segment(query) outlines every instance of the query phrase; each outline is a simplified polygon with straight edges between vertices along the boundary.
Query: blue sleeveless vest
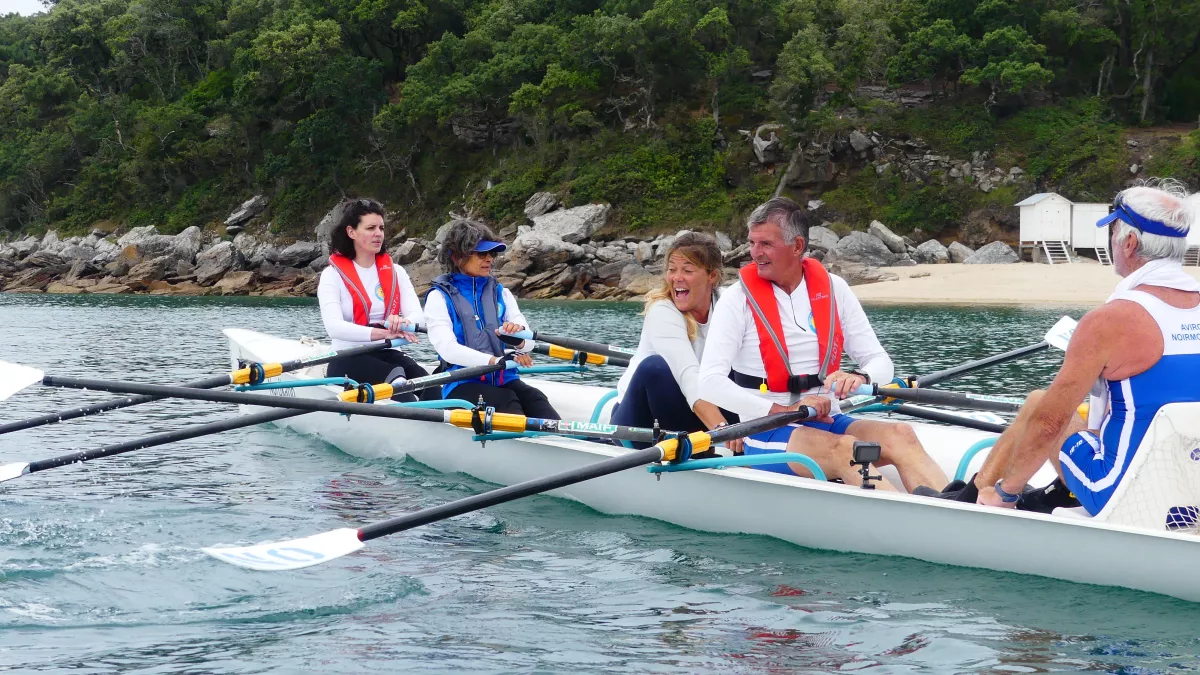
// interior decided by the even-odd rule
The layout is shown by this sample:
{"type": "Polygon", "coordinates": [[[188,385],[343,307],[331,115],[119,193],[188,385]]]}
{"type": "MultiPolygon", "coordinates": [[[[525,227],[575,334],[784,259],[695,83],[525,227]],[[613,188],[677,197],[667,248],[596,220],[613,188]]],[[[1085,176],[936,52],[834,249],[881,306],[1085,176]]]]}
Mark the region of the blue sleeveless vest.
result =
{"type": "MultiPolygon", "coordinates": [[[[460,273],[439,275],[432,282],[430,292],[437,290],[445,295],[457,342],[472,349],[495,356],[504,355],[504,344],[494,332],[502,325],[502,318],[506,313],[501,284],[493,277],[476,277],[460,273]]],[[[515,364],[512,368],[482,376],[479,380],[494,386],[499,386],[519,378],[515,364]]],[[[442,386],[442,397],[446,398],[460,382],[455,382],[442,386]]],[[[461,366],[448,364],[446,370],[458,370],[461,366]]]]}

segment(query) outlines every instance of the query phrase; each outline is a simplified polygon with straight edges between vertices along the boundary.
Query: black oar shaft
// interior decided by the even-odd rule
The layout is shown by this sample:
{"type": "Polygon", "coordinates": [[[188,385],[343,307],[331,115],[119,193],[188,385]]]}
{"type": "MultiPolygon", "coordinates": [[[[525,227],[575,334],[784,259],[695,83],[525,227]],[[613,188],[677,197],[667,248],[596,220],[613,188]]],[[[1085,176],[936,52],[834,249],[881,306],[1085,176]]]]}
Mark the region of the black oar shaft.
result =
{"type": "Polygon", "coordinates": [[[925,409],[905,404],[901,404],[895,408],[894,412],[925,420],[941,422],[958,426],[996,433],[1003,433],[1008,427],[1007,425],[988,422],[937,410],[925,409]]]}
{"type": "MultiPolygon", "coordinates": [[[[162,396],[141,395],[128,397],[92,404],[0,425],[0,435],[123,408],[161,400],[162,396]]],[[[388,348],[393,344],[389,341],[381,341],[333,352],[327,352],[313,356],[296,359],[282,363],[282,372],[288,372],[302,368],[325,364],[335,359],[366,354],[388,348]]],[[[233,376],[229,373],[176,386],[198,389],[212,389],[233,383],[233,376]]]]}
{"type": "Polygon", "coordinates": [[[545,342],[580,351],[612,357],[623,358],[628,358],[632,355],[630,351],[614,345],[607,345],[574,338],[549,335],[535,331],[534,338],[545,342]]]}
{"type": "Polygon", "coordinates": [[[874,394],[882,397],[927,404],[954,406],[990,411],[1015,413],[1020,410],[1021,404],[1014,401],[1005,400],[988,395],[945,391],[931,389],[891,388],[886,388],[875,386],[874,394]]]}
{"type": "Polygon", "coordinates": [[[363,527],[359,531],[359,539],[364,542],[452,517],[540,493],[659,461],[663,456],[663,451],[656,446],[567,471],[501,488],[363,527]]]}
{"type": "MultiPolygon", "coordinates": [[[[159,396],[132,396],[124,398],[107,401],[48,414],[0,425],[0,435],[100,413],[159,400],[163,398],[159,396]]],[[[197,389],[211,389],[227,385],[231,383],[230,375],[226,374],[185,384],[180,386],[197,389]]]]}
{"type": "Polygon", "coordinates": [[[326,412],[439,422],[445,422],[445,411],[402,407],[401,406],[343,402],[295,397],[219,391],[205,391],[192,388],[54,376],[47,375],[42,381],[43,385],[82,389],[90,389],[155,396],[162,398],[177,398],[299,410],[314,412],[326,412]]]}
{"type": "Polygon", "coordinates": [[[538,342],[532,352],[558,359],[597,365],[609,365],[621,367],[629,367],[630,359],[626,357],[612,356],[590,352],[576,350],[552,344],[538,342]]]}
{"type": "Polygon", "coordinates": [[[156,446],[195,438],[207,435],[275,421],[304,414],[306,411],[290,410],[270,411],[193,426],[180,430],[163,433],[125,442],[63,455],[29,463],[28,471],[31,473],[115,455],[156,446]]]}
{"type": "MultiPolygon", "coordinates": [[[[672,439],[655,446],[548,476],[501,488],[363,527],[359,529],[359,540],[367,541],[480,509],[656,462],[674,457],[677,445],[672,439]]],[[[809,417],[813,411],[805,407],[796,411],[771,415],[746,422],[727,426],[710,432],[698,432],[688,435],[695,443],[704,442],[705,450],[713,444],[776,428],[809,417]]]]}
{"type": "Polygon", "coordinates": [[[966,363],[922,376],[917,378],[915,382],[915,387],[927,387],[963,374],[994,365],[1022,358],[1046,349],[1050,346],[1048,342],[1043,341],[1039,343],[1029,345],[999,354],[966,363]]]}

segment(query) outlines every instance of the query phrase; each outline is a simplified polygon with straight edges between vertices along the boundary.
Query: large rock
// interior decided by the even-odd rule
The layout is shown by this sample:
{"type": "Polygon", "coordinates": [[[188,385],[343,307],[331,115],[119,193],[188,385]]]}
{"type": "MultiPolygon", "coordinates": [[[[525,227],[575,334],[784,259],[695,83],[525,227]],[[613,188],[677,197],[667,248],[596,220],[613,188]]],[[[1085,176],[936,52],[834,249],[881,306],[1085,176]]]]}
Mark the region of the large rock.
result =
{"type": "Polygon", "coordinates": [[[196,226],[190,226],[175,236],[172,248],[172,257],[177,261],[184,261],[192,264],[201,249],[203,241],[203,232],[196,226]]]}
{"type": "Polygon", "coordinates": [[[23,270],[12,277],[4,288],[8,290],[20,289],[25,290],[30,289],[40,291],[45,289],[48,284],[64,275],[69,269],[64,265],[49,267],[36,267],[23,270]]]}
{"type": "Polygon", "coordinates": [[[660,275],[655,274],[634,263],[626,266],[623,270],[617,285],[620,289],[633,296],[641,296],[658,286],[661,282],[660,275]]]}
{"type": "Polygon", "coordinates": [[[626,247],[619,245],[610,245],[612,244],[598,248],[594,256],[601,264],[608,264],[632,260],[634,256],[630,252],[626,247]]]}
{"type": "Polygon", "coordinates": [[[90,260],[91,264],[97,267],[102,267],[114,261],[121,252],[121,248],[111,241],[102,238],[96,240],[94,246],[95,254],[90,260]]]}
{"type": "Polygon", "coordinates": [[[826,256],[825,260],[831,263],[836,261],[847,262],[854,262],[876,267],[890,265],[899,260],[902,256],[892,252],[879,238],[865,232],[852,232],[840,240],[837,244],[826,256]]]}
{"type": "Polygon", "coordinates": [[[224,295],[247,295],[253,289],[255,280],[255,273],[252,271],[235,271],[227,274],[218,281],[214,286],[214,291],[224,295]]]}
{"type": "MultiPolygon", "coordinates": [[[[431,281],[443,272],[439,263],[435,260],[426,260],[414,264],[406,268],[418,297],[424,297],[431,286],[431,281]]],[[[296,290],[299,292],[299,285],[296,290]]]]}
{"type": "Polygon", "coordinates": [[[409,239],[398,246],[390,250],[389,252],[396,264],[403,266],[414,263],[421,258],[425,251],[424,247],[419,240],[413,239],[409,239]]]}
{"type": "Polygon", "coordinates": [[[148,290],[152,283],[163,279],[167,274],[168,267],[173,263],[171,256],[160,256],[155,258],[141,262],[131,268],[120,282],[124,284],[134,291],[148,290]]]}
{"type": "Polygon", "coordinates": [[[787,153],[777,133],[783,127],[778,124],[764,124],[757,128],[752,137],[753,150],[759,163],[764,164],[776,164],[787,160],[787,153]]]}
{"type": "Polygon", "coordinates": [[[39,248],[39,250],[24,258],[19,266],[24,269],[35,268],[41,268],[59,266],[66,264],[66,262],[59,254],[47,249],[39,248]]]}
{"type": "Polygon", "coordinates": [[[235,236],[232,242],[233,247],[239,257],[244,261],[246,266],[251,268],[255,268],[263,264],[265,260],[264,249],[268,248],[265,242],[253,234],[246,232],[241,232],[235,236]]]}
{"type": "Polygon", "coordinates": [[[1008,264],[1020,262],[1020,258],[1012,248],[1003,242],[996,241],[988,244],[977,250],[970,256],[963,260],[963,264],[1008,264]]]}
{"type": "Polygon", "coordinates": [[[327,243],[330,241],[332,231],[336,224],[341,218],[345,209],[349,204],[345,202],[339,202],[321,219],[315,229],[318,242],[327,243]]]}
{"type": "Polygon", "coordinates": [[[30,236],[24,239],[13,242],[9,245],[13,250],[17,259],[23,258],[36,251],[40,245],[40,241],[34,237],[30,236]]]}
{"type": "Polygon", "coordinates": [[[830,229],[822,226],[814,226],[809,228],[809,235],[808,246],[810,250],[818,251],[826,253],[836,247],[841,238],[830,229]]]}
{"type": "Polygon", "coordinates": [[[951,243],[947,250],[950,262],[953,263],[961,263],[974,254],[974,250],[956,241],[951,243]]]}
{"type": "Polygon", "coordinates": [[[912,255],[913,259],[922,264],[941,264],[950,262],[948,249],[936,240],[931,239],[914,248],[912,255]]]}
{"type": "Polygon", "coordinates": [[[522,268],[515,271],[524,271],[524,269],[545,270],[556,265],[580,259],[585,254],[581,246],[565,241],[555,234],[530,230],[518,236],[513,244],[511,257],[515,266],[522,268]],[[523,262],[532,263],[521,267],[523,262]]]}
{"type": "Polygon", "coordinates": [[[239,225],[261,214],[268,202],[267,198],[262,195],[257,195],[244,202],[232,213],[225,219],[224,223],[227,227],[239,225]]]}
{"type": "Polygon", "coordinates": [[[57,252],[61,247],[61,242],[56,230],[48,230],[44,235],[39,244],[39,250],[53,252],[57,252]]]}
{"type": "Polygon", "coordinates": [[[296,242],[281,250],[269,249],[263,253],[266,259],[287,267],[303,267],[321,255],[322,247],[320,243],[314,242],[296,242]]]}
{"type": "Polygon", "coordinates": [[[887,247],[892,252],[898,254],[906,254],[906,245],[902,237],[895,234],[880,221],[875,220],[870,223],[868,229],[868,233],[880,239],[887,247]]]}
{"type": "Polygon", "coordinates": [[[829,265],[829,271],[841,277],[851,286],[864,284],[899,280],[898,275],[890,272],[886,272],[874,267],[855,262],[839,261],[829,265]]]}
{"type": "Polygon", "coordinates": [[[531,220],[537,217],[553,211],[560,206],[560,200],[555,194],[548,192],[538,192],[531,196],[525,204],[524,209],[525,216],[531,220]]]}
{"type": "Polygon", "coordinates": [[[852,131],[848,139],[851,146],[855,152],[862,153],[874,145],[874,141],[857,129],[852,131]]]}
{"type": "Polygon", "coordinates": [[[723,232],[718,231],[713,233],[714,238],[717,242],[718,248],[722,253],[733,250],[734,246],[730,237],[723,232]]]}
{"type": "Polygon", "coordinates": [[[232,242],[223,241],[198,255],[196,261],[196,281],[201,285],[211,285],[226,274],[235,265],[236,255],[232,242]]]}
{"type": "Polygon", "coordinates": [[[722,257],[724,265],[732,267],[738,267],[746,262],[750,260],[750,248],[749,243],[744,243],[730,251],[723,253],[722,257]]]}
{"type": "Polygon", "coordinates": [[[534,233],[554,235],[570,245],[588,239],[597,230],[603,227],[611,210],[611,206],[607,204],[591,204],[583,206],[558,210],[535,217],[533,229],[534,233]]]}

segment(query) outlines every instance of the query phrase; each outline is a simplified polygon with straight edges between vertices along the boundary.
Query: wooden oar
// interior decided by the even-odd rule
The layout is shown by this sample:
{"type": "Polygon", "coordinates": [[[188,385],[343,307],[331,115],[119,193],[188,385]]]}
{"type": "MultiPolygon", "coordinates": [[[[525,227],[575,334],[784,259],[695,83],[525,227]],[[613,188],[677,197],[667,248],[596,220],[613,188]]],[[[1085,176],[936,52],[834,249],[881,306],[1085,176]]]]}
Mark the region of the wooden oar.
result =
{"type": "Polygon", "coordinates": [[[367,541],[503,503],[661,461],[670,461],[704,451],[715,444],[769,430],[814,416],[816,412],[808,407],[794,412],[782,413],[720,428],[709,432],[694,432],[686,436],[689,448],[681,449],[677,438],[667,439],[643,450],[635,451],[578,468],[494,490],[355,529],[342,528],[294,540],[243,547],[205,548],[204,552],[224,562],[255,570],[272,571],[297,569],[323,563],[359,550],[367,541]]]}
{"type": "MultiPolygon", "coordinates": [[[[46,386],[97,390],[153,396],[161,398],[176,398],[289,409],[445,423],[461,428],[472,429],[478,434],[528,431],[595,438],[625,440],[637,443],[653,443],[661,439],[662,430],[615,425],[536,418],[520,415],[474,410],[426,410],[398,406],[219,391],[128,382],[43,375],[40,382],[46,386]]],[[[34,369],[0,361],[0,380],[19,369],[40,373],[34,369]]],[[[385,392],[389,387],[376,385],[375,391],[385,392]]],[[[40,381],[36,379],[28,380],[28,386],[40,381]]],[[[346,394],[356,395],[353,391],[346,394]]]]}
{"type": "MultiPolygon", "coordinates": [[[[68,465],[126,453],[137,450],[280,420],[306,414],[310,411],[287,409],[269,411],[227,419],[87,450],[74,452],[42,460],[27,462],[18,462],[0,465],[0,483],[28,474],[68,465]]],[[[413,392],[440,386],[449,382],[480,376],[504,368],[504,363],[462,369],[413,379],[398,387],[388,386],[389,395],[413,392]]]]}
{"type": "MultiPolygon", "coordinates": [[[[303,368],[327,363],[335,359],[360,355],[407,344],[407,340],[398,339],[382,341],[336,351],[325,352],[311,356],[280,363],[262,364],[253,364],[230,373],[195,381],[177,386],[199,389],[212,389],[233,384],[256,384],[265,379],[303,368]]],[[[0,425],[0,435],[108,411],[160,400],[161,397],[147,396],[133,396],[79,407],[0,425]]],[[[4,400],[29,384],[13,388],[19,382],[0,379],[0,400],[4,400]]]]}
{"type": "Polygon", "coordinates": [[[625,348],[597,343],[569,337],[564,337],[545,334],[538,331],[526,330],[509,335],[500,335],[501,339],[511,344],[518,344],[518,340],[536,340],[579,351],[611,357],[626,358],[633,356],[634,352],[625,348]],[[512,338],[512,340],[505,340],[505,338],[512,338]]]}

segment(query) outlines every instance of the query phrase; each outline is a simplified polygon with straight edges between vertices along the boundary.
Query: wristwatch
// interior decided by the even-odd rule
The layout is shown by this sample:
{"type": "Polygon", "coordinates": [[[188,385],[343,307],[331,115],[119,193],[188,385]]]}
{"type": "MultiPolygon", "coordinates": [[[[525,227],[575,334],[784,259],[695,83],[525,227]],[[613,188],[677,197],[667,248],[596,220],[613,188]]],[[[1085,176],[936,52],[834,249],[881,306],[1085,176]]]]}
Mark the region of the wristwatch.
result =
{"type": "Polygon", "coordinates": [[[857,375],[864,378],[866,384],[871,384],[872,382],[871,378],[869,374],[865,372],[860,370],[855,369],[847,371],[850,374],[857,375]]]}
{"type": "Polygon", "coordinates": [[[1002,478],[995,483],[994,488],[1003,503],[1014,503],[1019,499],[1020,493],[1015,494],[1006,492],[1001,486],[1004,479],[1002,478]]]}

